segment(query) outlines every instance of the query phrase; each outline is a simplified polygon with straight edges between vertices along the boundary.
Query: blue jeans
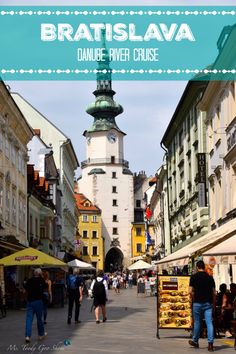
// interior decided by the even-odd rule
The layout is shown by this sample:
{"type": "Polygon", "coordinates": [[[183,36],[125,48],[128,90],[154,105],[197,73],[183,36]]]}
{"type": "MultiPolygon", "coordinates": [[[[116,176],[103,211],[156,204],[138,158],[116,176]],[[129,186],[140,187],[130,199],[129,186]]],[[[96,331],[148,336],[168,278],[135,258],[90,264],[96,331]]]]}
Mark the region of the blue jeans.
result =
{"type": "Polygon", "coordinates": [[[203,316],[204,315],[205,320],[207,329],[208,343],[213,343],[214,339],[214,334],[212,316],[212,309],[213,307],[211,303],[208,302],[204,303],[193,303],[193,316],[194,324],[193,335],[192,340],[197,344],[200,336],[201,324],[203,316]]]}
{"type": "Polygon", "coordinates": [[[43,312],[43,301],[41,300],[34,300],[36,301],[28,302],[27,303],[26,322],[25,332],[25,336],[27,337],[31,337],[32,331],[32,326],[34,315],[35,314],[36,314],[37,322],[38,334],[39,336],[43,336],[44,334],[44,326],[42,318],[43,312]]]}

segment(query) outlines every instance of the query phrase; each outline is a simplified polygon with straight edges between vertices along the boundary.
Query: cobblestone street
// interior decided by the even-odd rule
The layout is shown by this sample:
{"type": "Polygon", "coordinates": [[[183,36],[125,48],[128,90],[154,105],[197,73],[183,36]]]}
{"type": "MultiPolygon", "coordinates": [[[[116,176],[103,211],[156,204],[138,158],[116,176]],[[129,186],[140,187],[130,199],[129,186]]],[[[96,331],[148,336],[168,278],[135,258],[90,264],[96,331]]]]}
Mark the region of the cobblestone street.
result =
{"type": "MultiPolygon", "coordinates": [[[[139,354],[144,353],[160,353],[177,354],[190,353],[197,350],[188,346],[189,333],[183,330],[160,330],[160,340],[156,338],[156,297],[137,297],[136,292],[136,288],[121,291],[118,295],[114,294],[110,291],[110,299],[107,312],[108,318],[107,323],[95,324],[94,314],[90,312],[92,301],[85,299],[81,309],[81,324],[75,324],[67,325],[67,307],[63,308],[59,308],[49,309],[47,329],[48,335],[45,340],[38,342],[36,326],[34,321],[32,341],[30,345],[24,345],[25,310],[13,311],[9,311],[6,318],[0,320],[0,353],[3,354],[11,352],[24,353],[50,353],[54,354],[63,353],[78,353],[82,354],[103,353],[134,353],[139,354]]],[[[215,350],[225,353],[232,353],[233,349],[233,340],[227,340],[223,338],[215,340],[215,350]]],[[[207,339],[200,339],[200,345],[199,354],[207,352],[207,339]]]]}

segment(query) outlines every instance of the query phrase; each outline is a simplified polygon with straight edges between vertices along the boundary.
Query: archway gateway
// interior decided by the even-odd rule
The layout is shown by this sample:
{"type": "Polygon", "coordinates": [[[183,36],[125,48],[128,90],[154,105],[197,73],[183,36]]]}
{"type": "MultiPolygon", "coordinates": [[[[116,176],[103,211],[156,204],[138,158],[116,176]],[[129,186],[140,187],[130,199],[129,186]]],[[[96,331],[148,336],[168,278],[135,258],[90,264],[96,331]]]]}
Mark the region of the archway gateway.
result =
{"type": "Polygon", "coordinates": [[[119,248],[115,247],[112,247],[108,252],[105,259],[105,271],[108,272],[121,271],[123,268],[123,259],[124,257],[122,252],[119,248]]]}

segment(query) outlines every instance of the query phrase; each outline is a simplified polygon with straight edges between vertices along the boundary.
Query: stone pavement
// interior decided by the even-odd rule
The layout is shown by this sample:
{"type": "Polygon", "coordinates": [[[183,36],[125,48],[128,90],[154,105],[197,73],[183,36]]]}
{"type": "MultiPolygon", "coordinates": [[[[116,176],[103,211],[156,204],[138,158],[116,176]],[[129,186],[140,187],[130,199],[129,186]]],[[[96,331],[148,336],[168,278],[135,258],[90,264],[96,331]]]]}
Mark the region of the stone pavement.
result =
{"type": "MultiPolygon", "coordinates": [[[[160,330],[160,334],[161,340],[156,338],[156,297],[144,297],[136,295],[136,288],[123,290],[118,295],[110,291],[109,294],[110,299],[107,310],[108,321],[105,323],[95,324],[94,314],[89,311],[92,303],[90,299],[84,299],[81,311],[81,324],[75,324],[67,325],[66,321],[67,317],[67,307],[49,309],[47,329],[48,335],[45,340],[38,342],[37,335],[36,326],[34,322],[32,344],[24,345],[25,310],[13,311],[9,311],[6,318],[0,320],[0,354],[15,352],[19,354],[23,353],[80,354],[110,354],[114,353],[141,354],[145,353],[176,354],[195,353],[196,351],[200,354],[208,353],[207,348],[207,339],[200,339],[200,349],[190,348],[188,344],[189,333],[183,330],[160,330]]],[[[216,352],[220,351],[225,354],[234,353],[233,340],[226,340],[224,338],[216,340],[215,345],[216,352]]]]}

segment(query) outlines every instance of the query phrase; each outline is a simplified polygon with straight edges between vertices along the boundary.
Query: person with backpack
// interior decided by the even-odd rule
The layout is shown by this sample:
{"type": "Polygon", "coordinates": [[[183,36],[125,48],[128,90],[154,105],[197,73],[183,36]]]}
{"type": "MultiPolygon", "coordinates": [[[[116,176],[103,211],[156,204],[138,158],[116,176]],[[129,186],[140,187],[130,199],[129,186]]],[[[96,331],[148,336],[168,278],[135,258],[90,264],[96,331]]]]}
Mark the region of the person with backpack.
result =
{"type": "Polygon", "coordinates": [[[99,316],[99,309],[101,309],[103,318],[103,322],[107,322],[106,311],[106,303],[108,299],[108,287],[107,282],[104,278],[104,276],[103,271],[98,271],[97,276],[93,281],[90,289],[93,295],[94,302],[93,303],[95,311],[95,313],[96,323],[99,324],[100,323],[99,316]]]}
{"type": "Polygon", "coordinates": [[[74,302],[75,304],[75,322],[76,324],[80,323],[79,319],[80,307],[82,302],[83,296],[83,281],[82,277],[78,276],[78,271],[76,268],[73,273],[73,268],[69,268],[69,272],[66,280],[68,299],[68,315],[67,324],[71,324],[71,323],[73,308],[74,302]]]}

